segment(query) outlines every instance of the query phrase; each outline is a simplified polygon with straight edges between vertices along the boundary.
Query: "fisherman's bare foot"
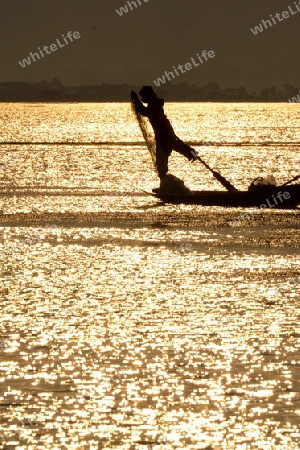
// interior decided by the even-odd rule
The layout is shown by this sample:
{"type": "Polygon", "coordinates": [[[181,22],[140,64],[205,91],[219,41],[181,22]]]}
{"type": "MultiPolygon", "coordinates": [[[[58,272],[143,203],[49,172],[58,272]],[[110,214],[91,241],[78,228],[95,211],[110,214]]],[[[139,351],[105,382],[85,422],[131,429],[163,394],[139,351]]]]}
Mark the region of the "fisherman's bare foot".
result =
{"type": "Polygon", "coordinates": [[[182,180],[173,175],[168,173],[163,177],[161,177],[160,182],[160,184],[159,193],[165,195],[188,195],[192,192],[187,188],[182,180]]]}

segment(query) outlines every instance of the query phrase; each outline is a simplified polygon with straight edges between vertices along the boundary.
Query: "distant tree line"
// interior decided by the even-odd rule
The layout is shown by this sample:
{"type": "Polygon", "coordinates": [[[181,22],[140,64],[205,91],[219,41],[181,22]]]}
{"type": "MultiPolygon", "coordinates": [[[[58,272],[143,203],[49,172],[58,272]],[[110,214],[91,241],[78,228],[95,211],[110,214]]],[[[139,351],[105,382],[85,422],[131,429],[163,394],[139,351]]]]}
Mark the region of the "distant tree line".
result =
{"type": "MultiPolygon", "coordinates": [[[[129,94],[131,90],[139,91],[140,87],[129,84],[111,84],[103,83],[100,85],[94,85],[66,86],[59,80],[55,78],[51,82],[41,81],[36,83],[18,82],[4,82],[0,83],[0,102],[128,102],[130,97],[129,94]]],[[[185,102],[202,101],[229,102],[287,102],[288,99],[298,94],[300,89],[289,84],[284,84],[284,91],[276,89],[276,86],[267,87],[258,92],[247,92],[247,88],[243,86],[239,87],[230,87],[220,88],[216,82],[210,82],[203,86],[199,86],[183,82],[177,84],[169,83],[157,89],[158,94],[170,101],[185,102]]]]}

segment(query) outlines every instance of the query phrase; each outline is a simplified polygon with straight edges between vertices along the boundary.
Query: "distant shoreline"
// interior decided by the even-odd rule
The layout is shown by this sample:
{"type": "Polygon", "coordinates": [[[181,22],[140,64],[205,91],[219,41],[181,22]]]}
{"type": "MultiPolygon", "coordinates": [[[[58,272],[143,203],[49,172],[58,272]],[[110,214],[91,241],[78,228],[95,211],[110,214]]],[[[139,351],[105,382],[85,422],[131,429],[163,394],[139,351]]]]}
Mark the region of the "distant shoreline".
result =
{"type": "MultiPolygon", "coordinates": [[[[43,103],[47,102],[64,103],[98,103],[117,102],[119,103],[130,102],[130,92],[134,91],[138,92],[141,88],[133,84],[110,84],[104,83],[97,85],[84,85],[70,86],[64,85],[59,79],[55,78],[50,82],[42,81],[33,83],[13,81],[0,82],[0,102],[14,102],[43,103]]],[[[221,88],[216,82],[211,81],[203,85],[191,85],[187,83],[183,83],[173,84],[171,81],[156,89],[158,95],[165,100],[166,103],[173,102],[185,102],[194,103],[198,102],[229,103],[279,103],[298,102],[299,88],[288,83],[283,86],[282,90],[278,89],[275,85],[256,91],[248,92],[245,86],[221,88]]]]}

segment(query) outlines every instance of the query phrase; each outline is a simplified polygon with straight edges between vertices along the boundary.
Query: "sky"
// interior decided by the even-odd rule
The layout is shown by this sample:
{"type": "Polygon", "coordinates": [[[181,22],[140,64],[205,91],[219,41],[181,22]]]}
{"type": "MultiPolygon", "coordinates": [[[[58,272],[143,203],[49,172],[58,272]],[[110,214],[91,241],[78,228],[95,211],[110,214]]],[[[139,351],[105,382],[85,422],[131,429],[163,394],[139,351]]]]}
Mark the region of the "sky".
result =
{"type": "Polygon", "coordinates": [[[0,81],[20,81],[35,82],[57,78],[67,85],[94,85],[103,83],[152,84],[154,80],[180,64],[185,64],[204,50],[214,50],[215,57],[177,77],[175,83],[185,82],[202,86],[211,80],[223,87],[246,86],[250,92],[274,85],[280,90],[285,82],[300,87],[300,17],[293,0],[205,0],[139,0],[140,5],[127,13],[121,16],[115,11],[128,3],[124,0],[0,0],[0,81]],[[69,31],[78,31],[81,37],[23,68],[18,62],[45,45],[49,46],[69,31]],[[287,10],[289,5],[295,14],[271,27],[256,35],[249,30],[272,16],[287,10]]]}

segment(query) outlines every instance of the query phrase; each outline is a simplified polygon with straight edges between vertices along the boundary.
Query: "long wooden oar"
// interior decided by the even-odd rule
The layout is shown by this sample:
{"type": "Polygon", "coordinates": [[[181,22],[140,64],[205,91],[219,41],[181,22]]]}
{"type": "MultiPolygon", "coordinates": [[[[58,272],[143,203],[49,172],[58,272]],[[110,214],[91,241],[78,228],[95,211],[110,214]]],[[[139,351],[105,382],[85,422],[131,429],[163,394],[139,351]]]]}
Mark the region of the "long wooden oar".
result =
{"type": "Polygon", "coordinates": [[[213,175],[228,191],[238,191],[238,189],[237,189],[227,180],[222,175],[211,168],[210,167],[203,159],[198,156],[197,157],[197,158],[213,175]]]}
{"type": "Polygon", "coordinates": [[[293,179],[292,179],[288,181],[279,187],[283,187],[289,184],[294,181],[295,181],[300,178],[300,175],[295,176],[293,179]]]}

